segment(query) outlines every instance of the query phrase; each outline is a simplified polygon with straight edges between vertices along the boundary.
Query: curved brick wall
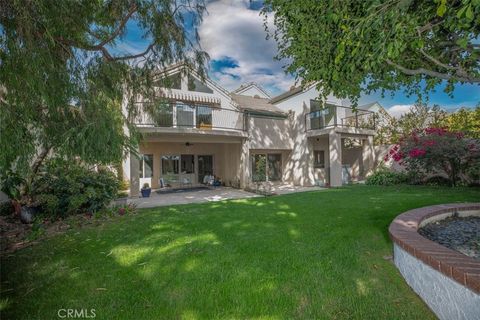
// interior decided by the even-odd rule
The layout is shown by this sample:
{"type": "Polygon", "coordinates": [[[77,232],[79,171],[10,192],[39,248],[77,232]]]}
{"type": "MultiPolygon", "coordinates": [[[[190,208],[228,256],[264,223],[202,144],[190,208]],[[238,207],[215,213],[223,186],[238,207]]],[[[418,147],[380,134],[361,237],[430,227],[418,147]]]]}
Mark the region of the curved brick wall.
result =
{"type": "Polygon", "coordinates": [[[444,218],[456,212],[461,212],[462,215],[478,214],[480,210],[480,203],[469,203],[465,204],[446,204],[420,208],[408,211],[398,216],[391,224],[389,228],[390,237],[394,243],[394,260],[397,267],[407,282],[412,288],[427,304],[440,319],[480,319],[480,261],[445,247],[421,236],[417,231],[424,221],[435,219],[435,215],[444,218]]]}

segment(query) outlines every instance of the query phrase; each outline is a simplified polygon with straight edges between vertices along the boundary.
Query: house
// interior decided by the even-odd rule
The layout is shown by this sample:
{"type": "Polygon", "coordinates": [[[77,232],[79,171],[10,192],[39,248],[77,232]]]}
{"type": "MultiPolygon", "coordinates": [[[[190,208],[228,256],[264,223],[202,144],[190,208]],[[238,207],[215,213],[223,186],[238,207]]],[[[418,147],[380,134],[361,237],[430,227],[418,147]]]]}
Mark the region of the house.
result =
{"type": "Polygon", "coordinates": [[[348,102],[329,95],[324,108],[318,99],[319,93],[315,86],[297,87],[273,98],[255,82],[244,85],[232,92],[228,92],[210,79],[201,77],[193,71],[184,74],[182,65],[177,65],[168,69],[156,88],[158,101],[149,101],[139,98],[138,102],[142,111],[135,121],[142,138],[138,152],[140,158],[132,154],[124,160],[124,175],[131,183],[131,195],[136,197],[141,186],[146,182],[155,189],[165,185],[197,184],[204,182],[205,176],[214,175],[220,177],[225,185],[247,188],[255,182],[282,183],[303,186],[324,185],[339,186],[351,180],[362,180],[373,165],[373,148],[374,122],[370,122],[373,113],[367,110],[351,110],[348,102]],[[163,84],[168,82],[168,90],[163,84]]]}

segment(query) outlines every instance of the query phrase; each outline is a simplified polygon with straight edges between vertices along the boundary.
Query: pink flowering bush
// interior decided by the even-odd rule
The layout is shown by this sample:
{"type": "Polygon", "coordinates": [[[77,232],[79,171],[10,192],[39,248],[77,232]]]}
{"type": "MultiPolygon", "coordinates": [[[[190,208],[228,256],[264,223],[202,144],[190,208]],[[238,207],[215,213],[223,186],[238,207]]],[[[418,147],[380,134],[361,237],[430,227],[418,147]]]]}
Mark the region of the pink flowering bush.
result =
{"type": "Polygon", "coordinates": [[[416,130],[400,139],[398,144],[392,147],[384,160],[387,161],[391,159],[396,162],[404,166],[409,172],[411,176],[416,176],[421,179],[427,174],[434,175],[446,175],[449,179],[452,185],[455,186],[459,180],[470,183],[477,178],[475,172],[480,166],[480,144],[478,139],[466,138],[462,132],[452,132],[442,128],[427,128],[422,130],[416,130]]]}

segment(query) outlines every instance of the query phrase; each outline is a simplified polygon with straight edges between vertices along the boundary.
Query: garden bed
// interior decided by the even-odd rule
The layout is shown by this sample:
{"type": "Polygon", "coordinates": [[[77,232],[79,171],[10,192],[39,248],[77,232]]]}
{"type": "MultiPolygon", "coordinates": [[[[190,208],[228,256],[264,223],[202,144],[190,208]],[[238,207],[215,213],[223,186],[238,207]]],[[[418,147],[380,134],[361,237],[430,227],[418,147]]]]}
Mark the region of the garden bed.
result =
{"type": "MultiPolygon", "coordinates": [[[[480,314],[480,261],[448,248],[424,237],[419,233],[419,229],[426,226],[427,230],[431,230],[431,225],[440,224],[442,220],[449,219],[442,224],[449,224],[453,221],[460,221],[457,215],[463,217],[476,216],[480,214],[480,203],[449,204],[418,208],[406,212],[398,216],[391,224],[389,228],[390,235],[394,243],[394,258],[395,264],[407,282],[412,288],[426,303],[440,319],[473,319],[480,314]]],[[[439,236],[439,232],[431,232],[437,239],[441,238],[445,242],[449,242],[451,246],[457,247],[458,243],[469,243],[471,236],[464,238],[457,236],[439,236]]],[[[478,238],[478,228],[473,236],[478,238]]],[[[463,222],[456,226],[464,226],[463,222]]]]}
{"type": "Polygon", "coordinates": [[[462,217],[454,216],[438,221],[426,224],[419,229],[419,233],[423,236],[446,247],[457,251],[465,255],[478,259],[480,259],[480,215],[478,216],[472,216],[462,217]]]}

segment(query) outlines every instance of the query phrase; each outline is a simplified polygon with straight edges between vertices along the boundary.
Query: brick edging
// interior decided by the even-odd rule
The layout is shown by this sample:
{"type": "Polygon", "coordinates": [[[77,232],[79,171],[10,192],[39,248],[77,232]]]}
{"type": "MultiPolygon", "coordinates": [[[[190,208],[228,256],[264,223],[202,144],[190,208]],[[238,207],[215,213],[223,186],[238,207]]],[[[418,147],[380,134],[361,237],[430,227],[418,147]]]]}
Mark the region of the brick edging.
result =
{"type": "Polygon", "coordinates": [[[422,236],[418,232],[419,225],[424,220],[437,215],[445,213],[459,211],[480,210],[480,203],[455,203],[447,204],[437,205],[414,209],[403,213],[395,218],[389,227],[389,232],[391,240],[401,247],[401,248],[431,267],[480,295],[480,260],[469,257],[451,249],[445,247],[422,236]]]}

